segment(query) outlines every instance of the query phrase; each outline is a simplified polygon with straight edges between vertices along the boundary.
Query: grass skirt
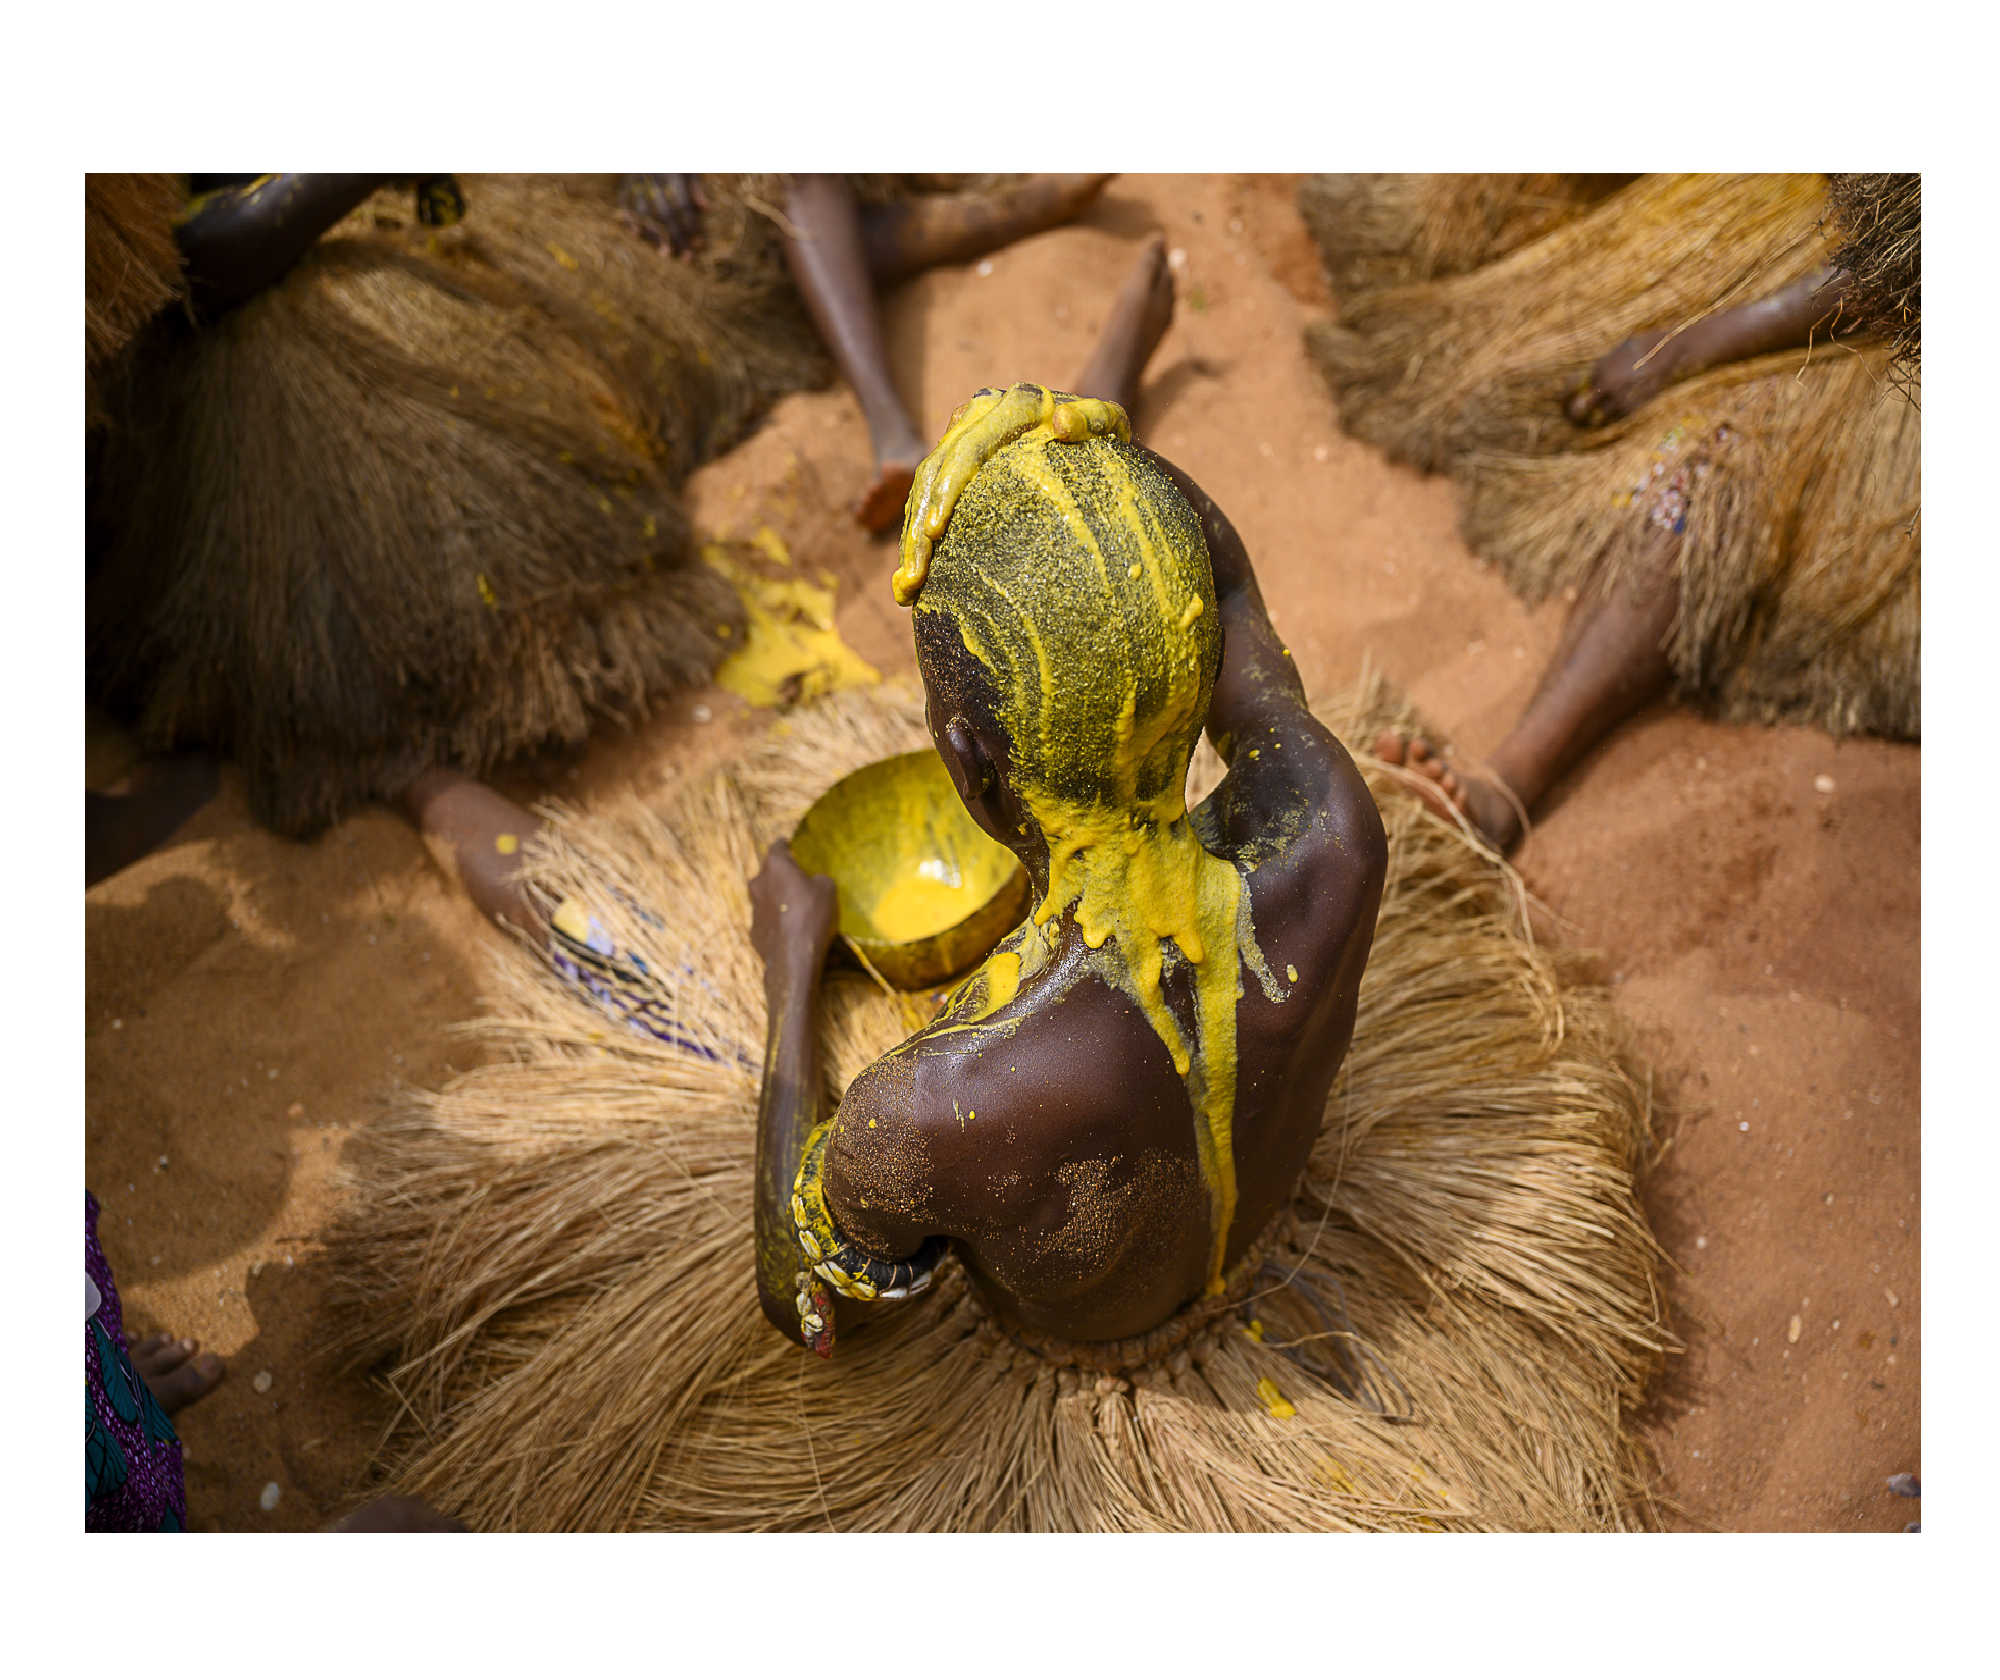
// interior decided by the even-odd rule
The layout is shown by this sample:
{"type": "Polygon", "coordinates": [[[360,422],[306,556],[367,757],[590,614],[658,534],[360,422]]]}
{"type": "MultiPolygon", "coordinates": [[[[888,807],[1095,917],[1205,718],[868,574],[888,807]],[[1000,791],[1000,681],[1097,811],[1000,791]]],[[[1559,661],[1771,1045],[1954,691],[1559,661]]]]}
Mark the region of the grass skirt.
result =
{"type": "Polygon", "coordinates": [[[1634,177],[1611,175],[1489,174],[1321,174],[1308,177],[1297,194],[1301,213],[1319,249],[1333,294],[1345,301],[1358,292],[1468,272],[1572,220],[1634,177]]]}
{"type": "Polygon", "coordinates": [[[1615,573],[1637,582],[1658,528],[1677,530],[1682,603],[1669,650],[1682,692],[1731,720],[1810,723],[1834,732],[1920,737],[1920,412],[1891,377],[1889,346],[1864,353],[1822,345],[1802,368],[1798,351],[1723,368],[1668,390],[1638,413],[1577,448],[1548,458],[1488,455],[1461,464],[1463,526],[1468,545],[1498,561],[1512,588],[1531,601],[1584,585],[1601,554],[1615,573]]]}
{"type": "Polygon", "coordinates": [[[1346,429],[1425,471],[1445,470],[1471,450],[1537,454],[1567,448],[1577,436],[1562,403],[1603,354],[1637,331],[1689,321],[1715,309],[1752,300],[1826,262],[1829,251],[1820,226],[1827,202],[1822,176],[1644,176],[1572,220],[1469,273],[1373,291],[1348,301],[1337,323],[1314,323],[1306,330],[1307,348],[1332,389],[1346,429]]]}
{"type": "MultiPolygon", "coordinates": [[[[1630,335],[1751,299],[1851,251],[1869,273],[1888,273],[1866,296],[1916,332],[1914,178],[1877,176],[1831,200],[1821,176],[1647,176],[1469,274],[1370,292],[1348,304],[1340,324],[1309,327],[1308,343],[1337,394],[1345,424],[1403,461],[1451,472],[1461,483],[1461,524],[1468,546],[1498,562],[1511,585],[1531,602],[1585,585],[1601,555],[1629,582],[1657,559],[1661,529],[1677,532],[1682,604],[1669,649],[1682,693],[1733,720],[1807,722],[1834,731],[1920,736],[1920,438],[1913,374],[1880,347],[1816,346],[1726,367],[1668,389],[1627,420],[1593,432],[1574,427],[1561,404],[1599,357],[1630,335]]],[[[1465,203],[1456,208],[1475,244],[1497,212],[1465,203]]]]}
{"type": "Polygon", "coordinates": [[[87,607],[92,695],[136,716],[149,745],[208,744],[235,752],[260,817],[285,834],[307,836],[362,799],[391,798],[432,761],[478,771],[523,750],[582,739],[594,717],[641,714],[654,696],[705,678],[722,650],[716,627],[741,620],[733,592],[694,558],[676,492],[684,473],[738,436],[776,392],[821,379],[826,365],[794,294],[768,264],[740,259],[742,210],[719,210],[703,264],[675,263],[624,230],[611,177],[470,177],[466,220],[439,233],[409,225],[400,195],[382,193],[329,233],[282,282],[198,332],[162,321],[147,354],[125,359],[118,425],[93,462],[94,559],[87,607]]]}
{"type": "MultiPolygon", "coordinates": [[[[504,961],[488,1016],[469,1029],[496,1057],[435,1094],[409,1093],[361,1138],[353,1195],[329,1243],[347,1357],[380,1364],[399,1405],[394,1481],[483,1529],[1618,1529],[1639,1515],[1640,1461],[1622,1422],[1669,1347],[1652,1243],[1633,1189],[1647,1143],[1648,1094],[1607,1003],[1526,934],[1514,878],[1405,791],[1392,769],[1362,759],[1390,835],[1390,874],[1353,1040],[1310,1165],[1232,1311],[1168,1325],[1142,1360],[1024,1343],[991,1319],[952,1262],[929,1295],[846,1336],[826,1363],[785,1342],[761,1317],[752,1274],[752,1171],[766,1013],[745,885],[767,843],[847,769],[924,743],[920,696],[906,688],[849,694],[793,715],[733,766],[643,804],[557,817],[528,877],[548,898],[585,897],[621,950],[645,953],[649,1034],[556,976],[525,944],[504,961]]],[[[837,973],[822,988],[830,1097],[937,1007],[837,973]]],[[[1365,740],[1408,713],[1378,687],[1321,709],[1344,739],[1365,740]]],[[[1196,782],[1210,786],[1220,769],[1204,746],[1196,782]]]]}
{"type": "Polygon", "coordinates": [[[181,258],[174,234],[174,219],[186,195],[176,176],[168,174],[87,174],[85,178],[86,395],[88,424],[100,424],[108,417],[98,389],[98,368],[113,356],[161,309],[184,293],[181,258]]]}

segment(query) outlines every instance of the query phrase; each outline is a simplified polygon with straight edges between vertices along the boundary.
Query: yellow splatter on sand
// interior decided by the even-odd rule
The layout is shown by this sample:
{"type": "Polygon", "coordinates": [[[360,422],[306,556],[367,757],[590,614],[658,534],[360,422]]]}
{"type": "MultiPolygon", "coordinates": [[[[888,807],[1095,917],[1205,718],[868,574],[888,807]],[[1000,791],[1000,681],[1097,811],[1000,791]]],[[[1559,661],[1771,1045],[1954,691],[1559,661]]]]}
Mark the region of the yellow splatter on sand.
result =
{"type": "MultiPolygon", "coordinates": [[[[851,688],[880,683],[880,673],[843,642],[835,626],[835,589],[803,581],[764,578],[732,560],[720,544],[708,544],[703,551],[706,562],[732,582],[745,606],[747,634],[743,645],[732,653],[717,672],[717,682],[755,706],[799,703],[851,688]]],[[[779,563],[791,564],[781,540],[767,528],[758,534],[757,546],[779,563]]]]}

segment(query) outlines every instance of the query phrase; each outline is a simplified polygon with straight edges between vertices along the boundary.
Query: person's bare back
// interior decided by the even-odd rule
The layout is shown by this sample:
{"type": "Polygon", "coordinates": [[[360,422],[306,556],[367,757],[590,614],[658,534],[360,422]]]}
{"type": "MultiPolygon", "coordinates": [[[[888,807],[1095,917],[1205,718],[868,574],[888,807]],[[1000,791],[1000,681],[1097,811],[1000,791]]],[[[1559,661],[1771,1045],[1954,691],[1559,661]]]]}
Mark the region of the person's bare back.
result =
{"type": "Polygon", "coordinates": [[[950,1243],[996,1310],[1023,1328],[1087,1342],[1141,1335],[1220,1281],[1287,1199],[1319,1133],[1327,1092],[1348,1046],[1387,860],[1379,816],[1347,753],[1310,714],[1233,527],[1181,473],[1122,439],[1122,413],[1019,387],[974,399],[927,463],[907,526],[899,596],[919,599],[916,633],[933,739],[971,815],[1029,868],[1036,910],[956,992],[937,1021],[854,1079],[833,1118],[798,1145],[804,1068],[782,1065],[810,1026],[778,1020],[795,975],[830,936],[831,883],[807,880],[780,846],[753,887],[760,942],[776,981],[763,1129],[770,1190],[801,1157],[791,1204],[802,1290],[780,1291],[782,1254],[760,1161],[759,1250],[765,1309],[781,1328],[827,1352],[833,1339],[828,1289],[858,1300],[917,1293],[950,1243]],[[1204,723],[1231,770],[1193,813],[1182,798],[1189,755],[1204,723]]]}

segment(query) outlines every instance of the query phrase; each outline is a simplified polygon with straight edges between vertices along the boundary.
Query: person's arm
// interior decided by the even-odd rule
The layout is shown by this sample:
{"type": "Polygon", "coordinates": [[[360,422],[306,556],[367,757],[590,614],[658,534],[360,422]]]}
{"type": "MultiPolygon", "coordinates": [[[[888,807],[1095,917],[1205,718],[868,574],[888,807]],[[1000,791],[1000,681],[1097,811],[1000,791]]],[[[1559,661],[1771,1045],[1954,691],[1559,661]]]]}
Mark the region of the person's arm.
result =
{"type": "Polygon", "coordinates": [[[782,839],[771,846],[763,868],[750,884],[753,946],[764,959],[768,1025],[756,1149],[755,1244],[759,1298],[768,1319],[792,1340],[813,1346],[801,1323],[800,1299],[805,1265],[792,1211],[795,1183],[808,1141],[820,1119],[821,1066],[817,998],[821,970],[838,923],[838,893],[830,877],[807,875],[782,839]]]}
{"type": "Polygon", "coordinates": [[[1227,516],[1184,471],[1141,444],[1142,451],[1176,484],[1200,519],[1213,573],[1222,638],[1221,663],[1209,709],[1207,733],[1225,763],[1233,762],[1236,741],[1246,730],[1311,717],[1297,668],[1271,622],[1244,543],[1227,516]]]}
{"type": "MultiPolygon", "coordinates": [[[[1220,665],[1206,724],[1208,736],[1230,772],[1205,807],[1216,838],[1228,844],[1266,846],[1274,833],[1303,834],[1288,827],[1287,812],[1311,811],[1310,827],[1332,845],[1343,887],[1320,903],[1321,911],[1340,901],[1371,924],[1386,866],[1386,839],[1375,801],[1346,747],[1310,710],[1296,666],[1269,618],[1245,545],[1228,517],[1186,473],[1151,450],[1144,451],[1174,482],[1200,518],[1214,576],[1222,638],[1220,665]]],[[[1367,941],[1356,946],[1365,961],[1367,941]]]]}
{"type": "Polygon", "coordinates": [[[1602,357],[1567,405],[1570,418],[1579,425],[1601,425],[1630,414],[1667,387],[1715,367],[1783,349],[1807,346],[1815,336],[1836,336],[1855,329],[1859,322],[1844,311],[1851,285],[1844,272],[1828,268],[1811,273],[1757,300],[1709,314],[1680,331],[1655,329],[1629,338],[1602,357]]]}
{"type": "Polygon", "coordinates": [[[191,300],[201,313],[212,316],[248,299],[281,278],[326,231],[393,177],[382,175],[339,175],[286,173],[265,176],[247,185],[227,188],[201,197],[175,232],[186,262],[191,300]]]}

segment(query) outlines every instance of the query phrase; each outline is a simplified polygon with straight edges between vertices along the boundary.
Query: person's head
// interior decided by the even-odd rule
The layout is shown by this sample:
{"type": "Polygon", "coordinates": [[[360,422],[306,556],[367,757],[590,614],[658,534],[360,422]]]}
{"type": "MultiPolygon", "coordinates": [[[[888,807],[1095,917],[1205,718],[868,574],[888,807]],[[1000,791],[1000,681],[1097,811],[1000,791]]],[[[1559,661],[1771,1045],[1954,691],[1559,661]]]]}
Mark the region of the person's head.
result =
{"type": "Polygon", "coordinates": [[[914,607],[914,634],[933,738],[969,810],[988,832],[1019,850],[1061,812],[1130,812],[1133,823],[1171,821],[1183,814],[1186,768],[1205,719],[1221,653],[1213,580],[1199,519],[1182,495],[1142,451],[1107,436],[1066,443],[1042,427],[997,451],[960,491],[914,607]]]}

